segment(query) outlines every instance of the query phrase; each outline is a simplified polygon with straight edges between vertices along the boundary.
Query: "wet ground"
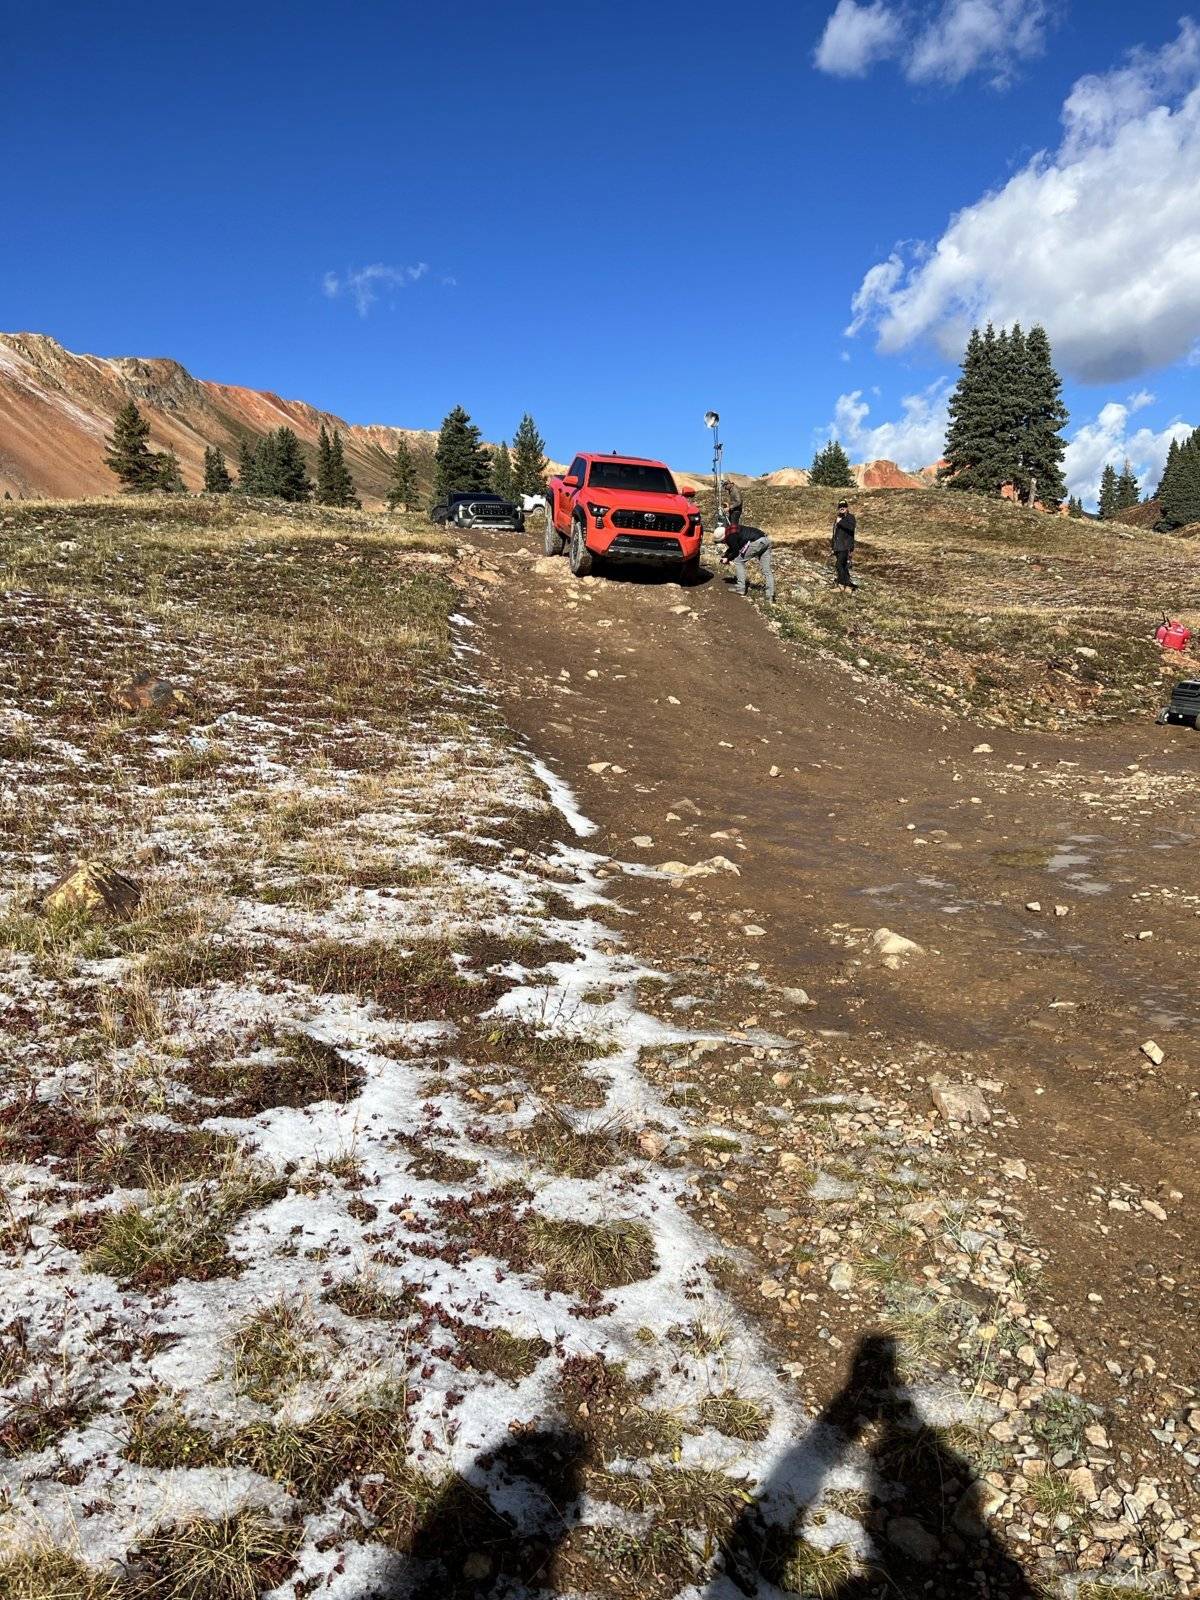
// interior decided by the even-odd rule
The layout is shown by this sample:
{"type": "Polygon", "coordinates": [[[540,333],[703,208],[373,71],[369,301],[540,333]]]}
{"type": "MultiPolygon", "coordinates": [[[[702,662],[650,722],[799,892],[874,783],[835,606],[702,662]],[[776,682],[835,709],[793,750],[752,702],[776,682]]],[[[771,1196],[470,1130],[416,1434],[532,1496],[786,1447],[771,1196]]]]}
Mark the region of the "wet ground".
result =
{"type": "Polygon", "coordinates": [[[633,943],[666,965],[698,961],[721,975],[749,971],[812,996],[808,1020],[816,1035],[842,1035],[865,1052],[912,1056],[924,1050],[994,1087],[1010,1117],[995,1135],[995,1159],[1026,1161],[1040,1191],[1029,1215],[1050,1253],[1042,1290],[1061,1325],[1085,1327],[1095,1351],[1150,1351],[1155,1364],[1194,1379],[1197,1159],[1200,1154],[1200,876],[1194,796],[1200,791],[1200,736],[1152,722],[1062,735],[987,729],[916,707],[890,685],[780,642],[759,604],[738,598],[719,576],[689,590],[654,580],[572,580],[565,564],[540,559],[531,539],[523,547],[480,545],[487,571],[479,606],[483,668],[503,689],[508,717],[578,793],[583,810],[601,826],[595,847],[648,866],[725,855],[739,868],[676,883],[656,874],[628,876],[614,891],[637,916],[633,943]],[[917,942],[925,953],[892,970],[877,958],[871,936],[883,926],[917,942]],[[1151,1197],[1168,1219],[1152,1229],[1142,1211],[1106,1210],[1097,1192],[1151,1197]],[[1164,1056],[1155,1064],[1140,1047],[1153,1040],[1164,1056]]]}

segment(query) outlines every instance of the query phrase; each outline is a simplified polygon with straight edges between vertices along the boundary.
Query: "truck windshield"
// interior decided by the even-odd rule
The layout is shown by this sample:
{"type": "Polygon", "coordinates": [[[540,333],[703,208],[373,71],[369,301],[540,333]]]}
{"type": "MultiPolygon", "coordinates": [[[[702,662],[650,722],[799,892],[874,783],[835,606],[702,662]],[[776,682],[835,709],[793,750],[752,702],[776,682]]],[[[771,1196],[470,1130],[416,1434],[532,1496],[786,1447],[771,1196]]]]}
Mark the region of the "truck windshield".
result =
{"type": "Polygon", "coordinates": [[[677,489],[671,473],[663,466],[616,461],[593,461],[587,487],[620,491],[636,491],[675,495],[677,489]]]}

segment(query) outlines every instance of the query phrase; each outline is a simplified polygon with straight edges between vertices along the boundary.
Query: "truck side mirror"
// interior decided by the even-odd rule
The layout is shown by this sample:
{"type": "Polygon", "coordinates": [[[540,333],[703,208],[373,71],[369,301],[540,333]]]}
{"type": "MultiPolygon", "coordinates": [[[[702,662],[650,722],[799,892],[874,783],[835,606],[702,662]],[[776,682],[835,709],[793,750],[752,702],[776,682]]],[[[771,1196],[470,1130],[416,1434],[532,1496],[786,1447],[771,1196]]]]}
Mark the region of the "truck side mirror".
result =
{"type": "Polygon", "coordinates": [[[578,476],[572,474],[564,477],[563,484],[565,488],[574,490],[580,487],[580,480],[578,476]]]}
{"type": "Polygon", "coordinates": [[[698,491],[695,487],[685,487],[680,491],[684,497],[691,499],[695,499],[698,491]]]}

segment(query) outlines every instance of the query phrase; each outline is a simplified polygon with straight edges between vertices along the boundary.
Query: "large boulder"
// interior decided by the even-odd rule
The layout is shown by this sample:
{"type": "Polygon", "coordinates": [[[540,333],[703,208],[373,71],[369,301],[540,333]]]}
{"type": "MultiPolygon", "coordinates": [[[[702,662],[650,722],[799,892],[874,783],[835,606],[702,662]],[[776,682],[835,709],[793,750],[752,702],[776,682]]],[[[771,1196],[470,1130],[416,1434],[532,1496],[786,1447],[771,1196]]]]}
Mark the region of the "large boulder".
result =
{"type": "Polygon", "coordinates": [[[132,915],[142,897],[139,885],[102,860],[93,859],[77,863],[61,876],[41,898],[40,905],[43,912],[80,912],[92,916],[114,920],[132,915]]]}

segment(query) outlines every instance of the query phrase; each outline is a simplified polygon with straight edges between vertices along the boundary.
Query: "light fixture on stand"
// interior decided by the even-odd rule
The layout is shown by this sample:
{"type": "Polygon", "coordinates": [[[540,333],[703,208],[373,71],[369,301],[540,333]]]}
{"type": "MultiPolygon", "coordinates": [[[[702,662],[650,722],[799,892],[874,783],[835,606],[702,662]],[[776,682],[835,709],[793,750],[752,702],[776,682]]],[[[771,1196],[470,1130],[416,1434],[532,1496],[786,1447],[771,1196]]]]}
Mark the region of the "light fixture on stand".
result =
{"type": "Polygon", "coordinates": [[[713,473],[715,482],[716,508],[714,524],[719,523],[723,517],[722,500],[722,482],[723,446],[719,437],[719,413],[710,409],[704,416],[705,426],[713,431],[713,473]]]}

